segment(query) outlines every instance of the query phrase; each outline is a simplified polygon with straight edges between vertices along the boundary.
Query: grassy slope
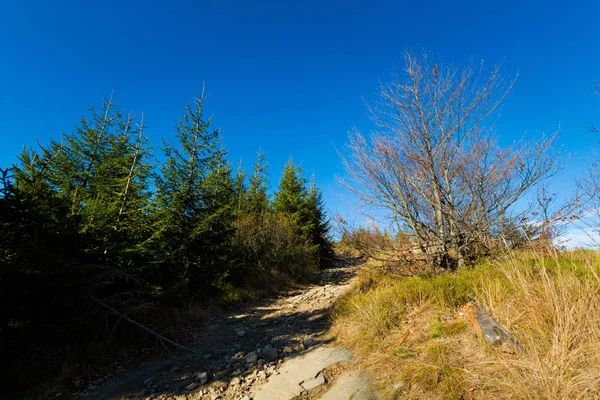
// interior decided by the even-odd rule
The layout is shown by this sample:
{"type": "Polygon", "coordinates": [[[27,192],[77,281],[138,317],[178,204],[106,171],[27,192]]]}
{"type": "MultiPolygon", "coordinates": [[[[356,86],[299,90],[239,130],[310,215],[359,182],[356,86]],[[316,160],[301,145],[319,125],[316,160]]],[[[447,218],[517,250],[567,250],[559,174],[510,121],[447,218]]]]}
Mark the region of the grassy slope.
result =
{"type": "Polygon", "coordinates": [[[396,278],[377,273],[375,269],[367,269],[362,273],[355,291],[340,302],[335,313],[334,331],[340,343],[350,348],[361,357],[361,368],[375,380],[383,398],[452,399],[518,399],[591,399],[600,397],[600,260],[600,254],[587,251],[575,252],[538,254],[531,252],[516,253],[450,274],[404,278],[396,278]],[[498,350],[480,339],[466,320],[456,311],[473,297],[517,337],[526,349],[525,353],[498,350]]]}

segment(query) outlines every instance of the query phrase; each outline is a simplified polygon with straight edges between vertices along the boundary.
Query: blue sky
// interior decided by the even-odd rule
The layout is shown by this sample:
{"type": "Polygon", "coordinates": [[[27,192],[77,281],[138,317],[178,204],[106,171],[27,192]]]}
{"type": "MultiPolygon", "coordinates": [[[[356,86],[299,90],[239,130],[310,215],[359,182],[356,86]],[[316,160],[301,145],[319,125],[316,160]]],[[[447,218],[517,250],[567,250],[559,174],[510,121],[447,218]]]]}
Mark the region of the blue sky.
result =
{"type": "Polygon", "coordinates": [[[404,49],[428,47],[445,62],[463,62],[470,56],[493,63],[503,59],[506,74],[520,74],[516,87],[502,112],[497,128],[502,141],[507,144],[527,133],[532,136],[553,132],[561,124],[561,144],[573,154],[571,166],[559,177],[564,183],[578,173],[597,146],[585,129],[595,120],[600,122],[600,98],[593,97],[594,81],[600,79],[600,2],[596,1],[388,1],[253,1],[26,1],[3,0],[0,4],[0,167],[13,163],[24,144],[59,136],[61,131],[70,131],[89,105],[99,105],[101,98],[114,90],[119,106],[144,114],[155,139],[170,136],[186,97],[191,98],[201,90],[203,80],[211,95],[206,107],[216,126],[221,128],[233,162],[242,158],[248,167],[254,162],[256,151],[261,147],[267,158],[272,178],[277,181],[283,165],[291,154],[309,174],[314,173],[331,209],[343,208],[335,194],[334,174],[342,172],[335,147],[342,147],[352,126],[367,131],[371,128],[362,99],[373,99],[379,79],[387,80],[394,66],[400,67],[404,49]]]}

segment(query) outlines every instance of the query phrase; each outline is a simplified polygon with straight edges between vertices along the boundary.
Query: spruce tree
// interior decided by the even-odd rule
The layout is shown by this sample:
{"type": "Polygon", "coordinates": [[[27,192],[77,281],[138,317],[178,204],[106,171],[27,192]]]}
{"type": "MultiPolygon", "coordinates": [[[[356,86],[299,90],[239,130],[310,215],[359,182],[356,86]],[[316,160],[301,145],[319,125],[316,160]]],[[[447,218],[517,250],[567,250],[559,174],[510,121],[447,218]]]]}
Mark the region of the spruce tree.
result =
{"type": "MultiPolygon", "coordinates": [[[[3,176],[6,185],[0,197],[0,341],[0,356],[6,369],[1,381],[4,393],[25,382],[29,384],[33,374],[28,371],[32,365],[24,361],[40,357],[48,356],[44,369],[52,367],[52,360],[47,351],[47,343],[63,343],[72,331],[68,329],[74,315],[84,315],[86,304],[81,294],[87,280],[84,275],[85,269],[78,266],[73,259],[78,250],[76,233],[71,228],[67,217],[69,210],[68,204],[57,197],[51,188],[40,185],[36,193],[20,191],[17,176],[3,176]],[[15,324],[15,321],[24,321],[23,325],[15,324]]],[[[37,371],[35,377],[44,376],[37,371]]]]}
{"type": "Polygon", "coordinates": [[[123,147],[113,156],[108,158],[114,163],[113,172],[112,190],[117,199],[118,210],[110,216],[111,230],[110,242],[115,251],[115,255],[107,254],[113,261],[117,255],[119,264],[140,268],[147,268],[149,252],[147,244],[151,234],[150,218],[151,200],[152,195],[149,186],[153,165],[150,161],[152,154],[152,149],[149,144],[149,140],[144,133],[143,116],[140,123],[136,125],[130,134],[129,138],[123,137],[121,142],[123,147]]]}
{"type": "Polygon", "coordinates": [[[316,248],[318,256],[317,263],[323,266],[333,258],[332,244],[328,236],[329,227],[321,194],[313,181],[308,189],[306,181],[302,176],[302,170],[290,160],[286,165],[279,184],[279,190],[275,196],[274,207],[277,212],[285,215],[300,234],[316,248]]]}
{"type": "Polygon", "coordinates": [[[300,230],[301,230],[305,220],[302,207],[307,194],[305,180],[302,176],[302,170],[298,167],[294,165],[291,158],[286,164],[279,183],[279,188],[275,195],[273,206],[275,211],[288,217],[291,222],[300,230]]]}
{"type": "Polygon", "coordinates": [[[319,264],[323,267],[332,261],[334,257],[333,245],[329,235],[330,226],[326,214],[325,207],[321,191],[319,190],[313,177],[306,197],[304,202],[303,207],[307,216],[307,221],[304,226],[304,230],[305,234],[314,245],[318,245],[319,259],[319,264]]]}
{"type": "Polygon", "coordinates": [[[236,170],[235,175],[233,186],[234,193],[235,199],[235,210],[236,216],[240,216],[244,212],[247,205],[248,190],[245,183],[246,175],[243,169],[243,165],[241,159],[236,170]]]}
{"type": "MultiPolygon", "coordinates": [[[[157,204],[159,208],[154,242],[160,252],[158,256],[163,282],[180,283],[183,288],[187,287],[194,292],[200,289],[207,289],[216,277],[221,267],[222,258],[214,255],[225,247],[232,234],[232,223],[235,199],[231,174],[231,169],[227,163],[225,150],[220,146],[220,131],[211,127],[211,119],[203,116],[205,96],[201,95],[193,104],[187,104],[182,117],[176,126],[177,147],[170,143],[165,143],[164,149],[166,160],[160,169],[160,174],[157,178],[157,204]]],[[[182,295],[186,295],[185,288],[182,295]]]]}
{"type": "Polygon", "coordinates": [[[237,199],[230,165],[222,158],[220,164],[208,174],[204,183],[204,200],[205,206],[203,218],[199,220],[196,229],[196,234],[202,239],[199,249],[201,253],[199,264],[202,270],[202,276],[198,276],[199,280],[191,285],[192,289],[205,289],[210,284],[222,282],[231,274],[235,257],[235,253],[232,247],[235,231],[235,218],[237,214],[237,199]],[[214,281],[209,280],[212,276],[214,281]]]}
{"type": "Polygon", "coordinates": [[[247,212],[255,214],[261,214],[269,210],[268,181],[267,169],[268,165],[263,154],[259,151],[257,155],[257,161],[253,167],[253,171],[249,178],[249,183],[250,183],[247,196],[247,212]]]}
{"type": "Polygon", "coordinates": [[[276,193],[273,205],[275,212],[287,219],[298,235],[302,237],[318,251],[317,245],[311,242],[311,222],[310,211],[306,206],[308,195],[305,178],[302,177],[303,172],[300,167],[294,165],[292,160],[290,159],[285,166],[279,184],[279,189],[276,193]]]}
{"type": "Polygon", "coordinates": [[[52,140],[48,146],[40,146],[39,151],[25,150],[21,155],[17,175],[17,180],[24,194],[42,198],[57,197],[69,203],[68,220],[75,221],[83,242],[80,247],[85,251],[88,262],[106,265],[112,268],[124,266],[131,267],[140,248],[138,242],[143,241],[146,212],[150,197],[148,182],[151,166],[149,162],[151,151],[143,130],[143,123],[137,123],[133,114],[126,115],[114,105],[112,98],[104,101],[99,112],[90,107],[90,118],[83,118],[71,133],[62,135],[61,142],[52,140]]]}

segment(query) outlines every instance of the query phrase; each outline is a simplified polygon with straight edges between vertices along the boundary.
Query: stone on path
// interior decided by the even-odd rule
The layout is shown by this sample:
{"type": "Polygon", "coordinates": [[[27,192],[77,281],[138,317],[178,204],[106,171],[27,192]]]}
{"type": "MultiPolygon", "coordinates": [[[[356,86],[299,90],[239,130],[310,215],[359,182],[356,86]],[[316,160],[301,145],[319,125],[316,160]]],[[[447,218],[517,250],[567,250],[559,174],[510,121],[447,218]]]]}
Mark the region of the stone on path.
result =
{"type": "Polygon", "coordinates": [[[329,366],[351,360],[351,355],[347,350],[328,347],[318,347],[310,351],[301,355],[295,355],[289,358],[282,366],[279,370],[279,374],[271,376],[268,382],[260,388],[253,397],[254,400],[288,400],[298,396],[306,390],[301,384],[316,378],[319,373],[329,366]]]}
{"type": "Polygon", "coordinates": [[[206,372],[201,372],[203,373],[198,373],[196,376],[196,378],[202,385],[207,383],[208,381],[208,373],[206,372]]]}
{"type": "Polygon", "coordinates": [[[246,335],[246,331],[243,329],[236,329],[235,332],[238,337],[242,337],[246,335]]]}
{"type": "Polygon", "coordinates": [[[355,370],[351,372],[346,372],[339,377],[334,384],[319,400],[376,400],[377,398],[372,390],[368,379],[359,375],[355,370]]]}
{"type": "Polygon", "coordinates": [[[278,359],[278,353],[276,348],[264,348],[260,349],[259,354],[260,358],[261,358],[267,361],[274,361],[278,359]]]}
{"type": "Polygon", "coordinates": [[[257,362],[258,358],[258,355],[256,351],[251,351],[253,352],[248,353],[245,358],[246,362],[250,364],[253,363],[257,362]]]}

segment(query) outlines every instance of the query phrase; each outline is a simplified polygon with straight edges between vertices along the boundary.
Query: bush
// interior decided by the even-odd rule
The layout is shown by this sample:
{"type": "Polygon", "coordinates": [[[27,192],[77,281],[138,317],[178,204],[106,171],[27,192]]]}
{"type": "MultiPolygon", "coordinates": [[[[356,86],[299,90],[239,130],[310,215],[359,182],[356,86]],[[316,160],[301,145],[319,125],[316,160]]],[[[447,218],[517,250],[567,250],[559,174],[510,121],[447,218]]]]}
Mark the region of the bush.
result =
{"type": "Polygon", "coordinates": [[[318,268],[318,261],[317,257],[318,246],[312,244],[298,233],[294,225],[283,215],[268,213],[243,215],[237,220],[236,247],[239,254],[240,265],[232,279],[239,282],[246,280],[250,277],[256,284],[265,278],[291,280],[306,279],[314,275],[318,268]]]}

